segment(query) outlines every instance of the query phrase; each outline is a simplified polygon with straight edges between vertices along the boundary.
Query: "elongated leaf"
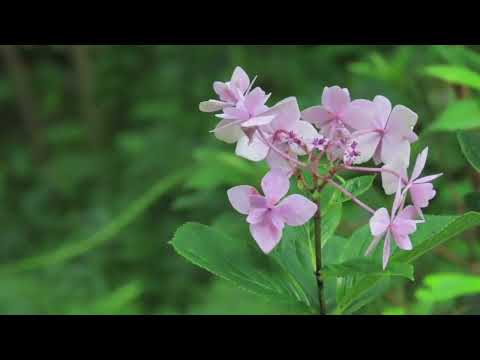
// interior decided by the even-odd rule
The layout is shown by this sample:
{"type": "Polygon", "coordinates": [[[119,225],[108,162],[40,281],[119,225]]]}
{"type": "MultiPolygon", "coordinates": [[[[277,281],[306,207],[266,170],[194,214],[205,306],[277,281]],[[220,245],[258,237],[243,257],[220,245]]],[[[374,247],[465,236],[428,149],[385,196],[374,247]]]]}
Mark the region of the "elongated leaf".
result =
{"type": "Polygon", "coordinates": [[[342,203],[333,203],[323,210],[322,217],[321,227],[322,247],[323,247],[335,233],[336,230],[340,223],[342,215],[342,203]]]}
{"type": "Polygon", "coordinates": [[[447,108],[433,123],[426,131],[450,131],[474,129],[480,127],[480,105],[476,100],[470,99],[462,100],[451,103],[447,108]]]}
{"type": "Polygon", "coordinates": [[[428,275],[423,282],[425,286],[416,291],[415,295],[419,301],[426,302],[439,302],[453,300],[459,297],[471,295],[480,294],[480,276],[476,276],[457,273],[438,273],[436,274],[428,275]]]}
{"type": "Polygon", "coordinates": [[[480,133],[476,132],[458,132],[457,137],[459,142],[463,153],[469,162],[476,170],[480,172],[480,133]]]}
{"type": "Polygon", "coordinates": [[[322,273],[326,276],[339,277],[344,277],[358,275],[396,276],[404,277],[410,280],[414,281],[413,270],[413,266],[407,263],[391,262],[386,270],[382,270],[382,266],[380,261],[375,261],[370,258],[356,258],[340,263],[327,265],[322,273]]]}
{"type": "Polygon", "coordinates": [[[469,87],[476,89],[480,89],[480,74],[469,69],[464,67],[452,65],[433,65],[425,68],[425,73],[430,76],[452,83],[469,87]]]}
{"type": "MultiPolygon", "coordinates": [[[[222,278],[231,281],[241,288],[266,297],[273,301],[293,304],[297,304],[301,311],[314,311],[312,304],[314,300],[309,297],[310,290],[305,290],[299,282],[273,256],[267,256],[261,253],[254,243],[253,239],[244,237],[234,238],[214,228],[194,223],[187,223],[178,229],[171,243],[179,254],[196,265],[201,267],[222,278]]],[[[297,254],[287,254],[292,257],[297,254]]]]}
{"type": "MultiPolygon", "coordinates": [[[[411,263],[424,254],[430,251],[437,246],[458,235],[464,231],[480,224],[480,213],[474,212],[470,212],[463,215],[457,216],[426,216],[427,222],[418,226],[417,232],[412,236],[413,250],[409,251],[395,251],[391,259],[392,262],[398,262],[411,263]]],[[[364,276],[357,280],[352,287],[347,290],[338,304],[336,312],[341,313],[356,311],[366,304],[368,301],[363,301],[372,288],[376,287],[382,279],[380,276],[364,276]],[[360,306],[355,305],[360,301],[360,306]]],[[[366,225],[362,231],[364,235],[367,234],[366,225]]],[[[370,240],[366,235],[362,242],[370,240]]],[[[380,291],[376,291],[377,295],[383,293],[380,291]]],[[[367,244],[362,244],[363,249],[367,244]]]]}

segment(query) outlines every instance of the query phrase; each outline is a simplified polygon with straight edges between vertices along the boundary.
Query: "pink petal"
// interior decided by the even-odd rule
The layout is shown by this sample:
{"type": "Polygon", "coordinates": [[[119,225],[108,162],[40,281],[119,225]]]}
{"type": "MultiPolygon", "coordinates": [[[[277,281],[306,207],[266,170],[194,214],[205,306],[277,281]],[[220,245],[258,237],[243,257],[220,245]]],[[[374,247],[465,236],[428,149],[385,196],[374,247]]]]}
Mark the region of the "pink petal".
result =
{"type": "Polygon", "coordinates": [[[234,71],[231,79],[231,83],[236,87],[243,93],[247,90],[250,84],[250,80],[247,74],[241,67],[237,66],[234,71]]]}
{"type": "Polygon", "coordinates": [[[442,176],[444,174],[442,173],[438,174],[432,175],[424,177],[423,177],[414,181],[415,184],[420,184],[424,183],[431,182],[436,179],[442,176]]]}
{"type": "Polygon", "coordinates": [[[360,153],[359,157],[355,160],[355,164],[360,164],[366,162],[371,159],[375,151],[381,140],[381,136],[376,132],[359,135],[353,132],[352,137],[358,143],[357,148],[360,153]]]}
{"type": "Polygon", "coordinates": [[[289,178],[285,170],[281,169],[271,169],[264,177],[261,182],[261,186],[264,193],[269,202],[273,204],[277,204],[288,192],[290,185],[289,178]]]}
{"type": "Polygon", "coordinates": [[[261,209],[267,209],[269,206],[267,199],[263,196],[257,193],[255,194],[250,195],[249,199],[250,203],[250,210],[254,209],[252,208],[261,209]]]}
{"type": "Polygon", "coordinates": [[[246,121],[241,124],[242,127],[252,127],[266,125],[271,123],[274,118],[274,116],[256,116],[258,117],[254,117],[246,121]]]}
{"type": "Polygon", "coordinates": [[[250,208],[250,196],[253,195],[258,194],[257,190],[254,187],[246,185],[241,185],[232,188],[227,191],[228,198],[233,208],[243,215],[248,215],[250,208]]]}
{"type": "Polygon", "coordinates": [[[251,234],[261,249],[265,254],[269,254],[278,244],[282,236],[282,229],[280,229],[271,222],[269,221],[264,221],[257,224],[250,225],[250,230],[251,234]]]}
{"type": "Polygon", "coordinates": [[[375,106],[377,115],[376,118],[376,124],[377,128],[382,129],[386,127],[388,120],[392,110],[392,106],[390,101],[385,97],[379,95],[374,98],[373,102],[375,106]]]}
{"type": "Polygon", "coordinates": [[[221,101],[215,100],[210,100],[202,102],[199,105],[199,110],[202,112],[210,113],[219,111],[228,106],[232,106],[229,104],[221,101]]]}
{"type": "MultiPolygon", "coordinates": [[[[292,130],[311,150],[311,144],[314,139],[318,137],[318,132],[313,126],[313,125],[305,121],[297,121],[292,128],[292,130]]],[[[291,148],[296,154],[301,155],[305,155],[305,152],[302,147],[301,147],[296,144],[292,144],[291,148]]]]}
{"type": "Polygon", "coordinates": [[[398,105],[394,107],[388,121],[388,123],[386,127],[386,131],[390,133],[395,135],[400,140],[406,140],[411,143],[416,141],[417,137],[412,130],[416,123],[419,116],[411,110],[406,107],[402,105],[398,105]]]}
{"type": "Polygon", "coordinates": [[[342,118],[345,124],[356,130],[372,130],[377,129],[376,120],[377,115],[376,112],[376,108],[373,102],[366,100],[360,99],[352,102],[345,111],[342,118]]]}
{"type": "MultiPolygon", "coordinates": [[[[395,193],[397,189],[398,185],[398,177],[390,172],[384,171],[381,173],[382,181],[382,185],[386,195],[390,195],[395,193]]],[[[407,165],[404,164],[402,158],[396,158],[392,163],[384,165],[381,169],[389,169],[395,171],[399,174],[405,178],[407,177],[407,165]]]]}
{"type": "Polygon", "coordinates": [[[268,145],[265,144],[262,140],[257,137],[259,136],[255,136],[250,140],[247,136],[243,136],[238,140],[236,150],[236,155],[247,159],[253,161],[257,162],[265,159],[268,153],[269,149],[268,145]]]}
{"type": "Polygon", "coordinates": [[[410,194],[412,201],[413,205],[418,208],[424,208],[429,205],[429,201],[435,197],[436,193],[437,192],[433,189],[433,185],[430,183],[417,184],[413,183],[410,188],[410,194]]]}
{"type": "Polygon", "coordinates": [[[391,239],[391,235],[390,231],[388,231],[385,238],[383,253],[383,270],[385,270],[388,264],[389,259],[391,254],[391,243],[390,245],[391,239]]]}
{"type": "Polygon", "coordinates": [[[400,206],[401,205],[405,195],[404,194],[403,195],[401,190],[402,188],[402,182],[399,178],[397,184],[397,189],[396,193],[392,207],[391,215],[391,219],[393,219],[395,217],[400,206]]]}
{"type": "Polygon", "coordinates": [[[417,216],[417,211],[414,206],[408,205],[410,206],[405,207],[397,216],[397,218],[401,219],[410,220],[415,220],[417,216]]]}
{"type": "Polygon", "coordinates": [[[322,127],[334,118],[334,115],[327,110],[322,106],[314,106],[304,110],[301,114],[302,119],[311,123],[315,125],[319,128],[322,127]]]}
{"type": "Polygon", "coordinates": [[[217,126],[217,128],[213,130],[216,138],[227,143],[234,143],[244,136],[244,134],[240,126],[236,124],[236,121],[226,119],[221,121],[217,126]]]}
{"type": "Polygon", "coordinates": [[[343,89],[338,86],[334,86],[332,87],[325,87],[322,96],[322,105],[331,112],[340,115],[346,108],[350,102],[350,97],[349,93],[347,89],[343,89]]]}
{"type": "Polygon", "coordinates": [[[371,232],[374,237],[380,236],[384,234],[390,224],[390,218],[388,212],[386,208],[382,208],[378,210],[377,210],[371,218],[369,222],[371,232]]]}
{"type": "Polygon", "coordinates": [[[217,115],[216,116],[220,118],[236,120],[248,120],[249,116],[248,112],[241,108],[240,103],[239,106],[226,108],[224,109],[223,114],[217,115]]]}
{"type": "Polygon", "coordinates": [[[403,250],[408,250],[406,251],[412,250],[413,247],[410,239],[408,235],[400,235],[393,233],[393,236],[396,243],[399,248],[403,250]]]}
{"type": "Polygon", "coordinates": [[[397,160],[401,161],[408,166],[410,161],[410,144],[407,140],[402,140],[390,133],[387,133],[383,136],[380,153],[382,162],[386,164],[392,162],[397,159],[397,160]]]}
{"type": "Polygon", "coordinates": [[[280,130],[280,129],[284,130],[289,131],[295,122],[299,120],[301,116],[297,101],[295,97],[289,97],[289,98],[282,100],[267,111],[261,116],[275,115],[275,119],[272,121],[271,126],[273,131],[280,130]]]}
{"type": "Polygon", "coordinates": [[[311,219],[314,215],[318,208],[317,205],[310,200],[303,196],[296,194],[287,197],[282,201],[280,203],[277,207],[278,212],[283,218],[285,223],[291,226],[300,226],[304,224],[311,219]]]}
{"type": "MultiPolygon", "coordinates": [[[[288,160],[287,160],[276,152],[277,151],[270,150],[266,158],[267,163],[271,169],[278,168],[282,169],[286,171],[291,169],[292,166],[290,164],[288,160]]],[[[286,153],[288,150],[288,145],[284,144],[280,145],[275,146],[281,150],[284,148],[286,153]]],[[[293,154],[289,154],[290,157],[297,159],[297,155],[293,154]]]]}
{"type": "Polygon", "coordinates": [[[264,91],[260,88],[258,87],[253,90],[245,97],[244,104],[246,108],[250,114],[258,114],[257,109],[266,103],[266,102],[270,96],[271,95],[266,95],[264,91]]]}
{"type": "Polygon", "coordinates": [[[232,93],[228,85],[227,84],[222,82],[216,81],[213,86],[215,92],[220,98],[223,101],[235,104],[237,101],[236,95],[232,93]]]}
{"type": "Polygon", "coordinates": [[[257,224],[261,223],[264,219],[266,212],[267,214],[268,209],[264,208],[255,208],[250,211],[246,220],[249,224],[257,224]]]}
{"type": "Polygon", "coordinates": [[[417,179],[421,174],[425,166],[428,154],[428,147],[426,147],[417,157],[415,165],[413,170],[412,173],[410,181],[413,181],[417,179]]]}
{"type": "Polygon", "coordinates": [[[397,217],[392,224],[391,229],[392,229],[392,233],[396,236],[401,236],[408,235],[416,231],[416,221],[403,218],[399,217],[397,217]]]}

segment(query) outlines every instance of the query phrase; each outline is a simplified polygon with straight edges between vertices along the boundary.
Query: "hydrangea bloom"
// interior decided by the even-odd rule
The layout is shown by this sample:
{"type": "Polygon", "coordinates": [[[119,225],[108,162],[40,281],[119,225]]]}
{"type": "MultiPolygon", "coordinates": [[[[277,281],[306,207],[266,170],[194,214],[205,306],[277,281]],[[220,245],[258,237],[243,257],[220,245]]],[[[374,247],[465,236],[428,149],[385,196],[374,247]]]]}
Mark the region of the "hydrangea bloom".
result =
{"type": "Polygon", "coordinates": [[[418,119],[418,115],[403,105],[397,105],[393,109],[389,100],[382,96],[376,96],[373,102],[366,100],[355,100],[348,108],[344,116],[344,120],[346,124],[356,131],[351,135],[359,144],[358,149],[361,155],[357,159],[355,163],[359,164],[368,161],[373,157],[375,163],[388,163],[399,157],[407,165],[409,164],[410,154],[410,144],[417,140],[417,135],[412,131],[418,119]]]}
{"type": "Polygon", "coordinates": [[[382,208],[376,211],[369,222],[371,232],[374,238],[366,252],[367,256],[371,254],[382,238],[384,238],[383,261],[383,268],[386,269],[391,253],[391,242],[392,238],[400,249],[405,250],[411,250],[412,246],[409,235],[416,231],[416,226],[417,222],[415,219],[417,214],[414,206],[408,206],[402,209],[404,200],[401,190],[401,185],[399,180],[396,196],[392,207],[391,216],[386,208],[382,208]]]}
{"type": "Polygon", "coordinates": [[[288,192],[290,185],[288,175],[283,171],[279,169],[273,169],[262,179],[261,186],[265,196],[263,196],[253,187],[246,185],[238,186],[230,189],[227,193],[232,206],[240,213],[247,216],[247,221],[250,225],[250,231],[253,237],[263,252],[268,254],[276,247],[282,236],[282,232],[285,224],[292,226],[301,226],[311,219],[317,210],[317,205],[308,199],[300,195],[295,194],[287,197],[281,201],[281,200],[288,192]]]}

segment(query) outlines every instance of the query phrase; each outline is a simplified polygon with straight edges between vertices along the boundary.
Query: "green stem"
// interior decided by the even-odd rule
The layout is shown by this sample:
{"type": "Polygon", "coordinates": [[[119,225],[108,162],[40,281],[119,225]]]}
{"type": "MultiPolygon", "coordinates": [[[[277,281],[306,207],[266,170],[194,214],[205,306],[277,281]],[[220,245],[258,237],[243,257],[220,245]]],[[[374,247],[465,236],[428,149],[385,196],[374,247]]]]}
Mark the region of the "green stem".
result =
{"type": "Polygon", "coordinates": [[[314,233],[315,245],[316,267],[316,278],[318,290],[318,295],[320,307],[320,315],[326,315],[327,313],[325,300],[324,289],[324,282],[322,276],[322,255],[321,232],[321,212],[320,201],[318,200],[316,201],[318,209],[314,217],[314,233]]]}

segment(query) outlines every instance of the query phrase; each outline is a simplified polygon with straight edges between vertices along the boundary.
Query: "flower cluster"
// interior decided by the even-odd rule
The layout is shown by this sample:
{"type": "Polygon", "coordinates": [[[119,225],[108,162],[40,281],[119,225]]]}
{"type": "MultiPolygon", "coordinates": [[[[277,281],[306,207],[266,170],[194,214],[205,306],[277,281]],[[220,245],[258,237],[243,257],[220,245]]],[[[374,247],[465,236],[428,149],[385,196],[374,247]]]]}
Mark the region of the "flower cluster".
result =
{"type": "Polygon", "coordinates": [[[409,236],[416,230],[416,225],[425,221],[423,211],[435,195],[432,182],[442,174],[420,177],[427,159],[428,147],[419,154],[409,179],[407,172],[410,161],[410,145],[419,139],[413,130],[419,116],[403,105],[393,107],[385,96],[376,96],[373,101],[364,99],[352,100],[348,89],[337,86],[324,88],[321,105],[310,107],[301,112],[295,97],[289,97],[270,107],[266,105],[270,95],[259,87],[253,87],[254,83],[243,69],[237,66],[229,82],[215,82],[213,87],[218,98],[200,103],[201,112],[218,112],[217,117],[222,119],[212,131],[219,140],[236,145],[236,155],[255,162],[265,160],[271,169],[262,180],[263,197],[254,187],[246,185],[234,187],[228,191],[228,197],[233,207],[240,213],[247,216],[251,234],[262,250],[267,254],[271,252],[281,239],[284,226],[301,226],[310,220],[318,210],[318,205],[306,197],[296,194],[282,198],[288,194],[291,176],[295,176],[312,195],[328,185],[333,186],[351,198],[353,202],[372,214],[370,225],[373,240],[367,251],[368,256],[384,238],[383,267],[387,266],[391,251],[392,239],[401,250],[410,250],[412,246],[409,236]],[[390,216],[386,208],[373,210],[334,181],[334,176],[342,171],[380,173],[384,190],[387,195],[395,194],[390,216]],[[382,167],[363,167],[357,166],[371,160],[382,167]],[[319,173],[320,160],[327,163],[328,172],[319,173]],[[314,183],[308,184],[303,173],[310,172],[314,183]],[[404,206],[409,196],[413,205],[404,206]]]}

